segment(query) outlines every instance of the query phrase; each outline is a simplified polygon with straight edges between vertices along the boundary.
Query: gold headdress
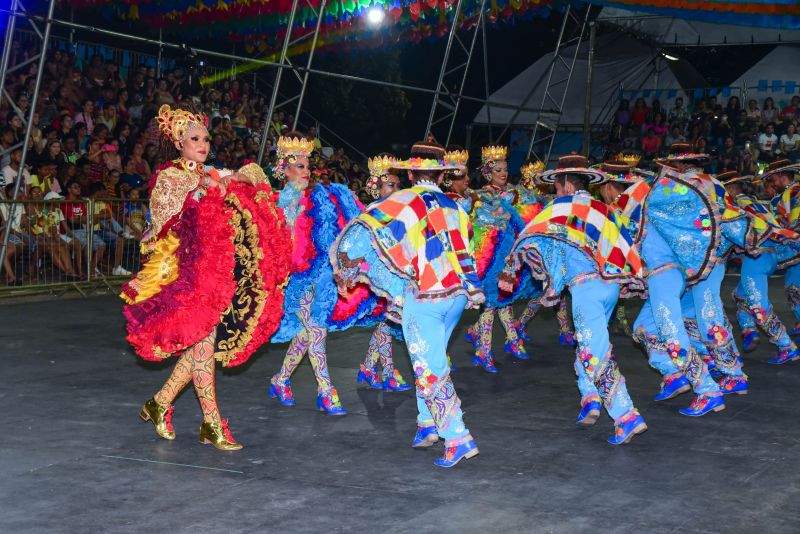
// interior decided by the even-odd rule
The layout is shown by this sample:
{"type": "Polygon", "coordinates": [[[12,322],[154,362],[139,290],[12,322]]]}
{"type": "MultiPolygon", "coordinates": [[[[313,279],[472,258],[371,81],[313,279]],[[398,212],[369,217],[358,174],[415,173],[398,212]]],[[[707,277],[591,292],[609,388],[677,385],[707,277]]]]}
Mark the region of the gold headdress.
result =
{"type": "Polygon", "coordinates": [[[304,138],[294,137],[295,138],[281,136],[277,143],[277,155],[279,159],[291,156],[310,156],[314,149],[314,145],[313,141],[304,138]]]}
{"type": "Polygon", "coordinates": [[[630,167],[636,167],[641,160],[641,156],[636,154],[630,154],[618,153],[614,159],[616,161],[620,161],[626,163],[630,167]]]}
{"type": "Polygon", "coordinates": [[[192,113],[181,109],[172,109],[169,105],[165,104],[160,107],[157,117],[157,122],[160,130],[164,136],[167,136],[174,141],[181,141],[187,132],[192,126],[200,127],[207,129],[208,120],[205,115],[192,113]]]}
{"type": "Polygon", "coordinates": [[[383,155],[368,160],[368,167],[370,175],[366,183],[366,187],[369,193],[374,199],[379,199],[380,183],[386,180],[391,170],[396,162],[396,158],[383,155]]]}
{"type": "Polygon", "coordinates": [[[502,146],[491,145],[482,148],[481,152],[482,162],[485,165],[493,166],[494,162],[507,159],[508,151],[508,147],[502,146]]]}
{"type": "MultiPolygon", "coordinates": [[[[455,165],[456,167],[450,174],[457,177],[461,177],[467,175],[467,163],[469,159],[469,154],[467,150],[450,150],[445,153],[443,160],[445,163],[455,165]]],[[[449,177],[446,181],[449,187],[449,177]]]]}
{"type": "Polygon", "coordinates": [[[520,170],[522,176],[520,183],[523,187],[531,189],[535,187],[535,182],[536,178],[545,168],[545,164],[539,160],[534,162],[530,162],[522,166],[520,170]]]}

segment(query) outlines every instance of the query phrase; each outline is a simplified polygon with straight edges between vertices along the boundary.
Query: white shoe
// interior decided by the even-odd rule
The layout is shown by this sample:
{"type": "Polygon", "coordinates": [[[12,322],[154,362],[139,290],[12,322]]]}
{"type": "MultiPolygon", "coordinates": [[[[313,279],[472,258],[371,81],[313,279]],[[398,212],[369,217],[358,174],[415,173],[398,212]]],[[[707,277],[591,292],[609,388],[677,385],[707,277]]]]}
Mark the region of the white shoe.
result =
{"type": "Polygon", "coordinates": [[[112,271],[112,275],[117,276],[129,276],[133,273],[125,269],[120,265],[120,266],[115,267],[112,271]]]}

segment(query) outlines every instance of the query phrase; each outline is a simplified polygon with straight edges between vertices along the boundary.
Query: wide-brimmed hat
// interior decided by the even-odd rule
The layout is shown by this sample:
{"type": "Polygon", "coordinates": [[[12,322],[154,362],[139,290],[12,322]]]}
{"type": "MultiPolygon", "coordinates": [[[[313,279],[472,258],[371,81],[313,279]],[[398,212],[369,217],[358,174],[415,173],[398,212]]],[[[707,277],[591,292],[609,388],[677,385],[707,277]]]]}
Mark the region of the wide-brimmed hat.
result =
{"type": "Polygon", "coordinates": [[[552,184],[558,176],[568,174],[580,175],[588,179],[590,184],[599,184],[608,180],[608,175],[600,169],[594,169],[590,168],[588,159],[581,155],[571,154],[558,159],[557,168],[542,172],[539,178],[542,182],[552,184]]]}
{"type": "Polygon", "coordinates": [[[800,173],[800,164],[792,163],[789,159],[781,158],[770,163],[759,177],[760,180],[767,180],[770,176],[786,172],[795,173],[800,173]]]}
{"type": "Polygon", "coordinates": [[[686,162],[707,160],[710,156],[704,153],[698,153],[693,151],[694,149],[690,143],[673,143],[668,149],[668,156],[661,158],[659,158],[655,161],[660,164],[683,161],[686,162]]]}
{"type": "Polygon", "coordinates": [[[412,145],[410,158],[406,160],[399,160],[392,165],[392,168],[402,170],[436,170],[441,171],[448,170],[453,171],[459,169],[459,164],[444,161],[445,149],[437,143],[430,141],[421,141],[412,145]]]}
{"type": "Polygon", "coordinates": [[[617,160],[603,162],[599,167],[608,177],[608,181],[631,185],[637,182],[644,180],[648,177],[652,176],[652,173],[634,167],[628,162],[617,160]]]}
{"type": "Polygon", "coordinates": [[[716,179],[724,185],[729,185],[737,183],[749,182],[753,180],[754,176],[752,175],[740,175],[737,171],[733,170],[729,170],[723,172],[716,175],[716,179]]]}

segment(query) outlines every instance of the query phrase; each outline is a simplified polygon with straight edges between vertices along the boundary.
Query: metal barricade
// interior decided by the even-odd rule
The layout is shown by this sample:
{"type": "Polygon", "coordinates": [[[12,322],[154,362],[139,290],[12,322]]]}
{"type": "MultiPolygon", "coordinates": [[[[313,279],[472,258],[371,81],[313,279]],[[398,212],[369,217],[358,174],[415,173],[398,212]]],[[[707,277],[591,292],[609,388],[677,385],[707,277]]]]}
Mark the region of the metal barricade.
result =
{"type": "Polygon", "coordinates": [[[14,202],[0,199],[0,241],[9,227],[7,222],[12,215],[8,250],[4,263],[0,268],[0,287],[30,289],[72,285],[83,292],[79,286],[91,289],[93,282],[110,280],[125,281],[141,267],[140,243],[148,206],[147,200],[108,199],[52,200],[26,200],[14,202]]]}

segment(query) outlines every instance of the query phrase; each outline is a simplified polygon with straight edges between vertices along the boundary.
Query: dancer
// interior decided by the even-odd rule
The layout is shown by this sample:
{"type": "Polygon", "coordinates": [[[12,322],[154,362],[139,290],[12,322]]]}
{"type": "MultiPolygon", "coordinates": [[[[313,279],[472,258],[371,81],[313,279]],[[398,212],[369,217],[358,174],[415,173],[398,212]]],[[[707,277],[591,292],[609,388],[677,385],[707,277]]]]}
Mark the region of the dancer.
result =
{"type": "MultiPolygon", "coordinates": [[[[406,391],[412,388],[405,381],[399,371],[393,367],[392,330],[386,321],[381,321],[377,326],[370,341],[367,355],[361,364],[357,378],[358,383],[366,382],[369,387],[386,391],[406,391]],[[379,359],[383,368],[382,375],[376,370],[379,359]]],[[[366,188],[372,198],[376,200],[384,199],[400,189],[400,178],[392,172],[392,165],[396,162],[396,158],[385,153],[367,161],[370,176],[366,183],[366,188]]]]}
{"type": "Polygon", "coordinates": [[[318,385],[317,406],[320,411],[336,416],[347,415],[336,390],[332,385],[327,365],[326,342],[328,329],[342,329],[355,325],[360,318],[372,315],[377,300],[364,288],[359,288],[345,298],[338,298],[332,268],[327,253],[344,224],[362,212],[362,207],[347,188],[339,184],[324,185],[318,182],[309,188],[309,157],[314,148],[313,142],[296,133],[279,137],[274,175],[285,184],[280,193],[278,204],[284,211],[292,235],[291,256],[291,274],[285,290],[284,313],[280,327],[272,338],[273,342],[291,342],[280,370],[270,380],[269,395],[287,407],[296,404],[289,379],[307,352],[318,385]]]}
{"type": "Polygon", "coordinates": [[[389,313],[401,316],[404,337],[415,373],[418,413],[418,426],[412,447],[430,447],[441,437],[445,439],[445,453],[435,464],[442,467],[452,467],[461,460],[479,454],[475,442],[463,421],[460,405],[447,365],[446,348],[449,338],[465,307],[476,307],[484,300],[471,251],[469,218],[439,187],[445,171],[455,166],[443,162],[444,149],[432,142],[420,142],[413,145],[410,160],[397,163],[398,168],[407,169],[413,187],[395,193],[375,205],[345,228],[330,253],[341,292],[361,281],[388,299],[389,313]]]}
{"type": "MultiPolygon", "coordinates": [[[[795,180],[796,176],[800,171],[800,165],[792,163],[786,159],[779,159],[770,164],[761,177],[764,182],[776,194],[771,202],[773,212],[778,222],[785,228],[796,231],[800,228],[800,185],[795,180]]],[[[792,336],[800,335],[800,265],[794,265],[786,269],[784,280],[785,289],[788,300],[794,314],[796,325],[787,333],[792,336]]]]}
{"type": "Polygon", "coordinates": [[[646,423],[633,404],[609,343],[608,324],[621,290],[628,292],[635,291],[641,287],[637,277],[641,272],[641,262],[626,229],[618,222],[614,213],[603,203],[593,199],[587,190],[590,183],[602,183],[606,178],[602,171],[589,169],[587,159],[581,156],[573,155],[560,158],[557,170],[544,172],[541,179],[555,184],[557,197],[525,229],[515,244],[499,282],[501,289],[510,290],[515,282],[516,272],[525,265],[544,286],[543,302],[547,303],[560,296],[568,286],[572,297],[572,308],[578,345],[575,366],[581,397],[581,409],[576,423],[583,425],[594,424],[599,416],[602,402],[615,425],[615,432],[607,441],[614,445],[626,444],[636,435],[648,429],[646,423]]]}
{"type": "Polygon", "coordinates": [[[467,339],[473,343],[475,351],[473,365],[480,366],[489,373],[497,372],[492,350],[492,332],[496,311],[506,332],[505,351],[519,359],[529,359],[522,341],[519,337],[513,316],[512,304],[516,298],[527,296],[531,291],[531,283],[515,284],[515,294],[502,294],[497,290],[496,279],[504,267],[505,260],[519,232],[526,225],[513,206],[518,202],[519,194],[514,187],[508,184],[507,147],[487,146],[482,149],[482,175],[488,183],[478,192],[479,204],[475,206],[473,215],[475,256],[478,274],[482,281],[489,281],[484,287],[486,302],[476,324],[468,330],[467,339]]]}
{"type": "Polygon", "coordinates": [[[609,178],[600,189],[600,194],[626,228],[646,267],[643,277],[648,286],[648,296],[636,320],[634,339],[645,345],[650,365],[663,375],[660,392],[653,400],[660,401],[672,398],[693,388],[697,396],[689,407],[678,411],[684,415],[698,417],[710,412],[723,410],[725,406],[720,388],[714,380],[687,332],[683,318],[690,315],[694,320],[691,292],[688,299],[680,299],[685,290],[685,278],[673,251],[651,222],[646,217],[646,201],[651,191],[641,172],[633,168],[630,161],[611,161],[603,164],[602,168],[609,178]],[[687,308],[691,304],[691,313],[687,308]]]}
{"type": "MultiPolygon", "coordinates": [[[[774,358],[768,359],[769,363],[780,364],[800,358],[798,348],[788,335],[785,327],[775,312],[768,294],[768,279],[778,269],[784,269],[800,262],[800,254],[794,246],[770,240],[761,249],[761,253],[757,256],[741,254],[741,275],[739,283],[732,293],[737,306],[737,318],[742,332],[744,353],[753,351],[759,340],[758,327],[763,330],[772,344],[776,346],[778,351],[774,358]]],[[[779,224],[774,218],[769,208],[763,206],[756,200],[745,193],[745,186],[752,181],[753,176],[739,176],[735,170],[717,175],[717,179],[725,185],[727,191],[737,206],[777,228],[779,224]]],[[[797,243],[799,236],[793,232],[783,230],[791,235],[784,236],[784,241],[790,240],[797,243]]]]}
{"type": "Polygon", "coordinates": [[[158,171],[151,194],[150,225],[142,242],[142,253],[148,257],[140,272],[122,288],[129,341],[143,359],[157,362],[175,354],[179,358],[167,382],[142,408],[140,415],[143,420],[152,421],[159,436],[166,439],[176,439],[172,424],[173,404],[177,396],[189,383],[193,382],[203,414],[199,440],[223,450],[235,450],[243,447],[231,436],[226,419],[221,419],[215,393],[215,360],[227,367],[242,364],[279,326],[283,301],[282,287],[288,275],[289,243],[281,213],[275,209],[273,195],[263,171],[255,164],[246,165],[236,173],[220,171],[204,165],[210,146],[205,116],[165,106],[160,107],[157,119],[165,147],[174,146],[181,155],[158,171]]]}

